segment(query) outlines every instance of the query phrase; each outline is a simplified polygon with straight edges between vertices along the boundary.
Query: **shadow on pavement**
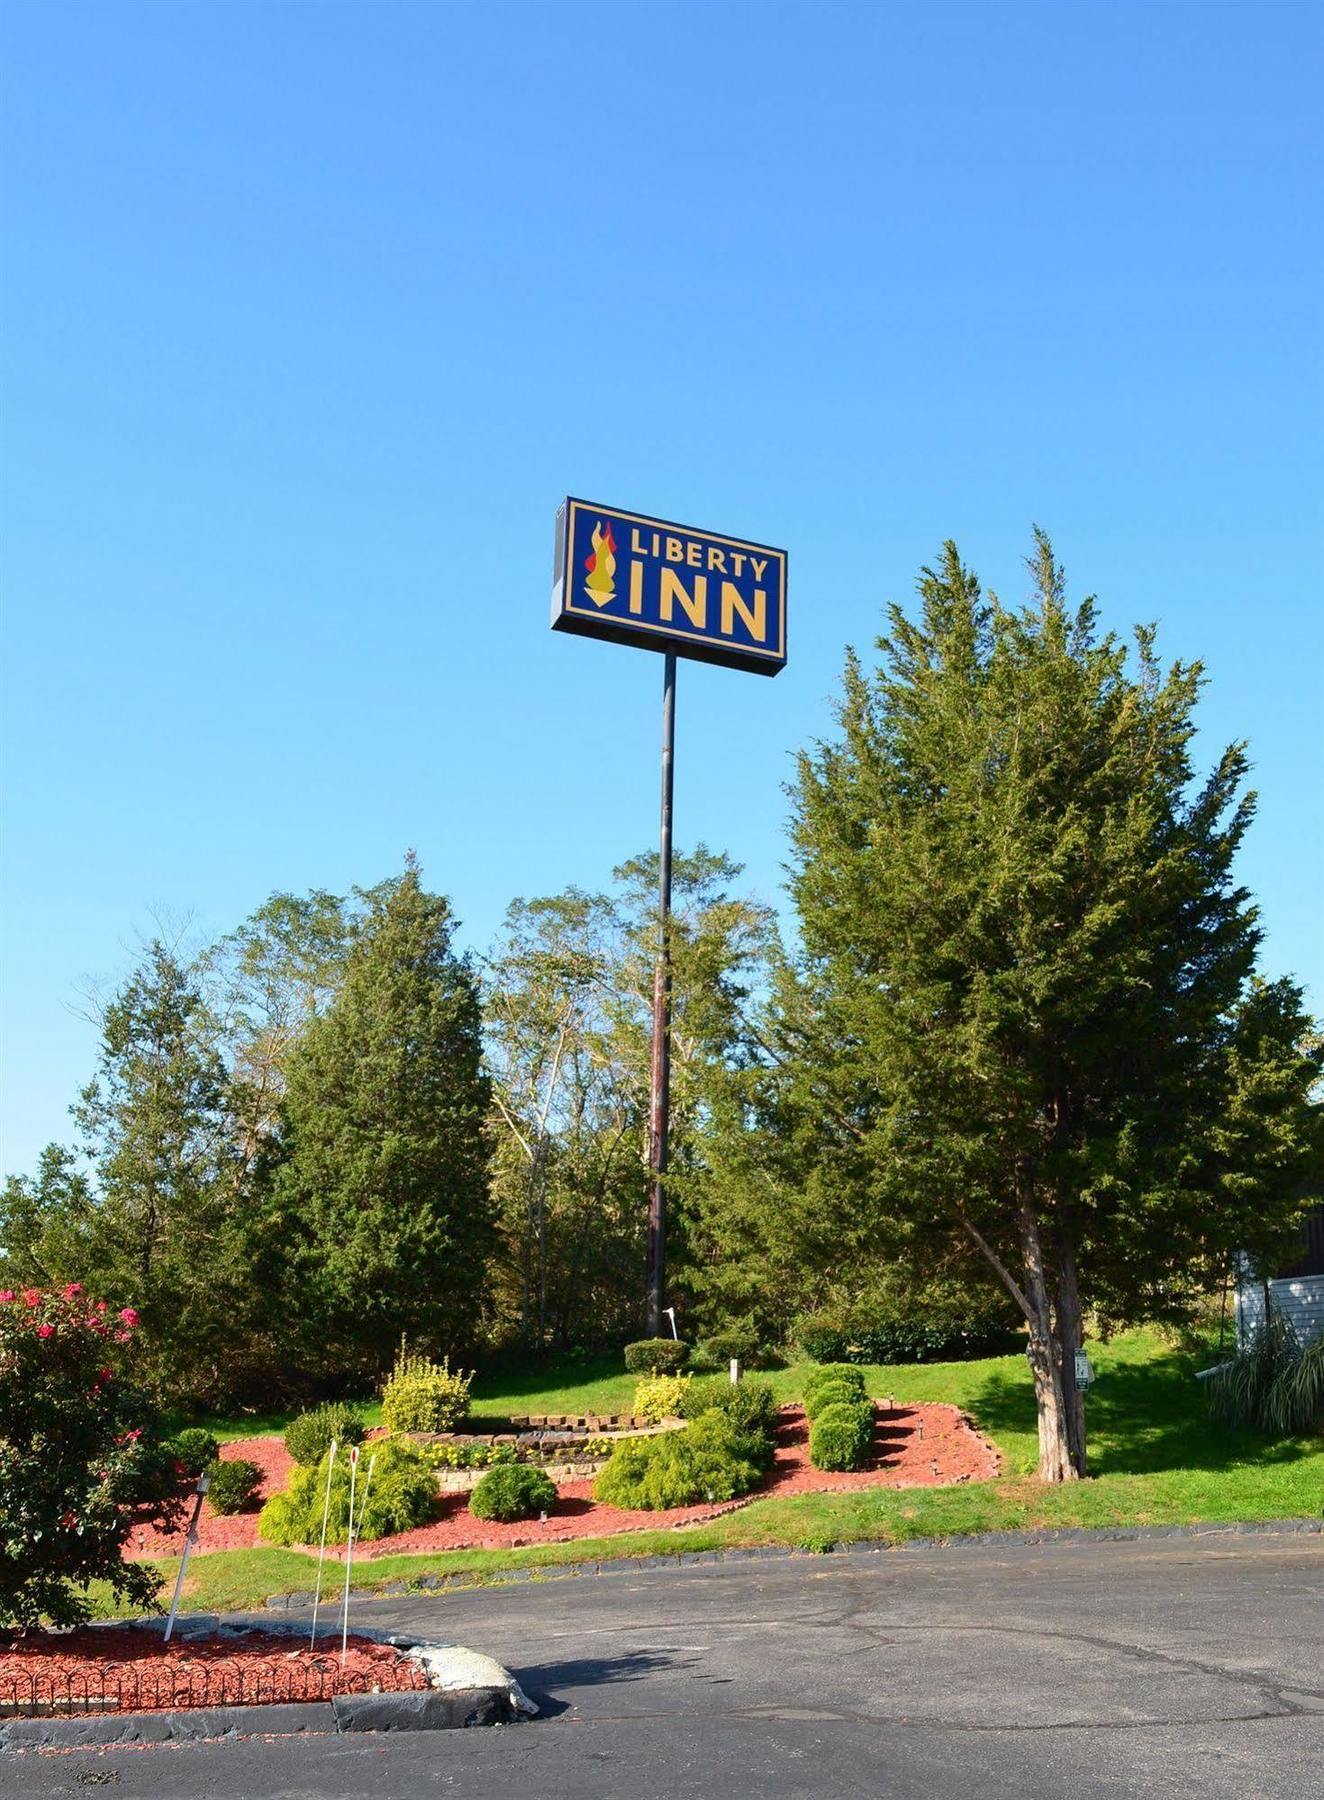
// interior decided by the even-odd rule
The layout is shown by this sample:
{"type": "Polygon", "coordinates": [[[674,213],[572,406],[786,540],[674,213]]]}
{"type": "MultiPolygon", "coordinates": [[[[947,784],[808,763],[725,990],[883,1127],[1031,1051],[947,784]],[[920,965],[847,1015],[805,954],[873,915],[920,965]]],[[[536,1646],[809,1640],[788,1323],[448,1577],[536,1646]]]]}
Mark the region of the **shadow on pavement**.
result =
{"type": "Polygon", "coordinates": [[[683,1665],[691,1659],[678,1654],[661,1651],[633,1653],[617,1657],[582,1658],[553,1663],[515,1667],[514,1672],[522,1688],[539,1707],[541,1717],[554,1717],[568,1710],[575,1702],[557,1697],[563,1690],[600,1686],[610,1683],[640,1680],[659,1670],[683,1665]]]}

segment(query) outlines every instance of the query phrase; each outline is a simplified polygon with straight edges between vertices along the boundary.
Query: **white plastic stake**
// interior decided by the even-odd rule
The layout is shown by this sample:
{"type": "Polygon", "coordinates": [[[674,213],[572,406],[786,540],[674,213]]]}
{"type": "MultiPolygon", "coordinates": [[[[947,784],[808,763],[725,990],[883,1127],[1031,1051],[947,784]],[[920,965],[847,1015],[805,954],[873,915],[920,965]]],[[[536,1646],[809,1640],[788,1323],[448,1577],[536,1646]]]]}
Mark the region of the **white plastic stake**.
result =
{"type": "MultiPolygon", "coordinates": [[[[342,1668],[347,1656],[348,1612],[353,1549],[357,1533],[355,1524],[353,1486],[358,1453],[356,1447],[351,1453],[351,1488],[346,1565],[342,1620],[342,1668]]],[[[359,1517],[359,1527],[365,1515],[375,1461],[375,1452],[369,1462],[359,1517]]]]}
{"type": "Polygon", "coordinates": [[[209,1488],[209,1478],[204,1470],[198,1477],[194,1506],[188,1527],[163,1642],[170,1642],[176,1620],[185,1576],[191,1550],[197,1540],[197,1528],[203,1499],[209,1488]]]}
{"type": "Polygon", "coordinates": [[[676,1323],[675,1307],[669,1307],[665,1309],[665,1314],[670,1320],[673,1337],[673,1340],[678,1341],[678,1331],[676,1323]]]}
{"type": "Polygon", "coordinates": [[[733,1386],[738,1384],[740,1379],[741,1367],[740,1362],[738,1358],[730,1358],[729,1371],[730,1381],[733,1386]]]}
{"type": "Polygon", "coordinates": [[[337,1448],[334,1438],[330,1442],[328,1471],[317,1575],[310,1641],[310,1650],[315,1649],[316,1632],[328,1523],[333,1471],[337,1448]]]}

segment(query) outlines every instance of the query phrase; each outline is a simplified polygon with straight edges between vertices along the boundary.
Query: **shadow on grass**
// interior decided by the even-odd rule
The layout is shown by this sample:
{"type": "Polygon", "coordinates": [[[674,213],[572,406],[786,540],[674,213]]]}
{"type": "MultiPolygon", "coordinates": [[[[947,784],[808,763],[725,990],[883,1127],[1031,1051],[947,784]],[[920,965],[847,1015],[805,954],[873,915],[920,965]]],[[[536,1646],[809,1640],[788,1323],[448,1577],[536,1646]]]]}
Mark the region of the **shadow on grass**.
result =
{"type": "MultiPolygon", "coordinates": [[[[1090,1474],[1147,1474],[1176,1469],[1222,1471],[1238,1464],[1286,1465],[1312,1454],[1309,1443],[1299,1439],[1270,1440],[1249,1431],[1227,1429],[1211,1416],[1202,1384],[1195,1380],[1195,1371],[1208,1363],[1177,1350],[1140,1360],[1113,1359],[1106,1348],[1096,1354],[1100,1372],[1085,1401],[1090,1474]]],[[[1029,1377],[998,1370],[990,1373],[972,1394],[969,1409],[977,1425],[997,1439],[1000,1432],[1036,1433],[1036,1409],[1029,1377]]]]}

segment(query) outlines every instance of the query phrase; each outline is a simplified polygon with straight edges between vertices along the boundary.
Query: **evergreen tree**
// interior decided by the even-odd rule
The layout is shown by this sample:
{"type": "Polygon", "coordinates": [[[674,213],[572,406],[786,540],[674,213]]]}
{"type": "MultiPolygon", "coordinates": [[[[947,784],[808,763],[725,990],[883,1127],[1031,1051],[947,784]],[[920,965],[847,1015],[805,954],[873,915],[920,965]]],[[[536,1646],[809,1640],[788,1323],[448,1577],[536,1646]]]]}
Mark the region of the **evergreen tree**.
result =
{"type": "Polygon", "coordinates": [[[1098,635],[1094,603],[1071,607],[1047,538],[1036,534],[1034,604],[1014,611],[985,596],[950,544],[937,571],[922,572],[918,621],[893,608],[876,675],[847,658],[837,737],[801,755],[795,796],[793,889],[805,945],[802,989],[786,1012],[785,1052],[796,1068],[798,1112],[825,1121],[824,1165],[880,1231],[907,1230],[914,1255],[947,1256],[960,1241],[990,1264],[1026,1319],[1039,1410],[1041,1475],[1057,1481],[1085,1471],[1084,1418],[1074,1374],[1085,1309],[1097,1304],[1119,1319],[1180,1311],[1195,1274],[1243,1246],[1267,1258],[1292,1238],[1303,1185],[1320,1164],[1319,1115],[1306,1102],[1318,1062],[1298,1049],[1308,1025],[1290,982],[1259,991],[1252,981],[1260,933],[1248,894],[1232,881],[1233,858],[1252,816],[1243,746],[1232,745],[1198,786],[1189,755],[1202,673],[1198,664],[1159,669],[1152,629],[1136,631],[1134,670],[1116,638],[1098,635]]]}
{"type": "Polygon", "coordinates": [[[453,921],[447,900],[425,892],[412,856],[402,877],[366,895],[367,911],[354,930],[341,987],[327,1011],[311,1019],[285,1062],[280,1131],[270,1176],[267,1252],[306,1370],[324,1376],[374,1377],[387,1368],[403,1333],[419,1350],[456,1351],[471,1346],[483,1307],[491,1242],[485,1126],[490,1090],[481,1066],[481,1021],[476,985],[468,965],[452,948],[453,921]]]}
{"type": "MultiPolygon", "coordinates": [[[[194,971],[159,938],[148,945],[142,962],[104,1010],[98,1072],[73,1109],[95,1172],[94,1204],[85,1187],[70,1181],[60,1216],[65,1275],[95,1285],[104,1298],[136,1307],[144,1324],[144,1356],[161,1386],[180,1394],[215,1400],[230,1390],[229,1368],[251,1303],[242,1220],[237,1216],[224,1068],[218,1056],[198,1036],[203,1003],[194,971]],[[75,1245],[82,1258],[80,1267],[69,1266],[75,1245]]],[[[53,1224],[47,1243],[60,1241],[53,1224]]]]}

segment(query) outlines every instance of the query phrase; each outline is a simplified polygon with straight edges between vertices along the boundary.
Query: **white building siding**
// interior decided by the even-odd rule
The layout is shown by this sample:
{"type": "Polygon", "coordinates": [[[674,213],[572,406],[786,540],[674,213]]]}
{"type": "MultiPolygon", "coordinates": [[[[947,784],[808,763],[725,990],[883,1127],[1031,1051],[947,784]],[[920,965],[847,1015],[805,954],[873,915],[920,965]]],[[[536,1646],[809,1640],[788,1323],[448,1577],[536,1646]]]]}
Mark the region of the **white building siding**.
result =
{"type": "MultiPolygon", "coordinates": [[[[1324,1275],[1305,1275],[1270,1281],[1269,1288],[1272,1303],[1292,1327],[1301,1343],[1305,1344],[1324,1331],[1324,1275]]],[[[1238,1342],[1244,1344],[1263,1323],[1264,1307],[1263,1288],[1259,1282],[1250,1282],[1240,1288],[1237,1295],[1238,1342]]]]}

